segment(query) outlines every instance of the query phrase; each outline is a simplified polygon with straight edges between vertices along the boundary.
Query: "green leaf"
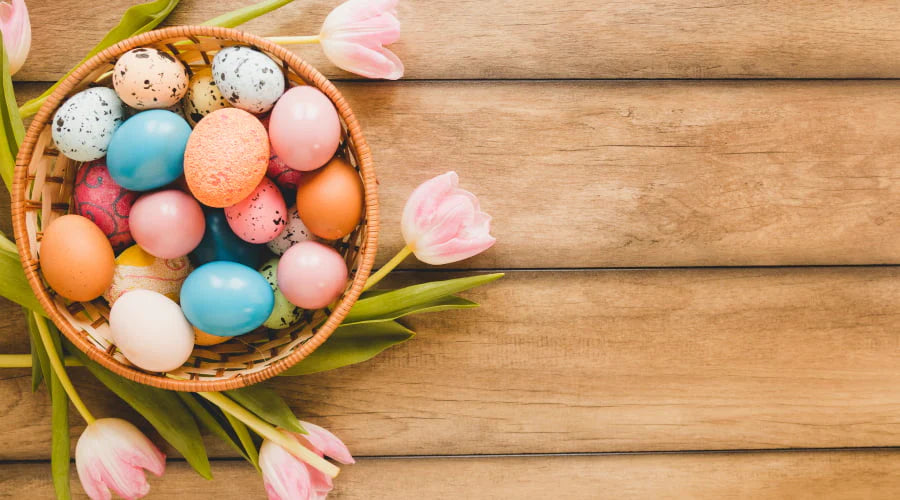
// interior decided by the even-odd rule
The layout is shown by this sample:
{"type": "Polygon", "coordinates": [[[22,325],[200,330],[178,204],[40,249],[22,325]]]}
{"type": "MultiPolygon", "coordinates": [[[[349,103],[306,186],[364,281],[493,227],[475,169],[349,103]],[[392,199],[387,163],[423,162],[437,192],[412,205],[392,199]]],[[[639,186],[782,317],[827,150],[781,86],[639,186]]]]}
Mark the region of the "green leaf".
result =
{"type": "Polygon", "coordinates": [[[70,499],[71,495],[69,483],[70,453],[70,440],[68,415],[69,399],[56,373],[51,371],[50,376],[50,390],[52,417],[51,466],[52,477],[57,499],[70,499]]]}
{"type": "Polygon", "coordinates": [[[280,427],[289,431],[305,434],[306,433],[291,409],[277,393],[262,384],[257,384],[251,386],[223,392],[229,397],[270,424],[280,427]]]}
{"type": "MultiPolygon", "coordinates": [[[[8,191],[11,186],[15,164],[15,159],[24,136],[24,125],[19,115],[13,87],[8,59],[5,49],[2,49],[2,65],[0,65],[0,92],[3,96],[0,100],[0,132],[5,137],[5,141],[0,141],[0,175],[8,191]]],[[[2,48],[2,41],[0,41],[0,48],[2,48]]]]}
{"type": "Polygon", "coordinates": [[[205,479],[212,479],[208,458],[197,423],[189,411],[174,392],[155,388],[125,379],[107,370],[87,357],[84,353],[68,343],[67,350],[84,364],[98,380],[143,416],[159,433],[162,437],[181,453],[191,466],[205,479]]]}
{"type": "Polygon", "coordinates": [[[109,31],[103,39],[77,64],[56,83],[38,97],[27,102],[19,110],[22,116],[30,116],[36,113],[45,100],[62,81],[66,78],[79,66],[87,60],[103,50],[125,39],[151,30],[161,23],[178,4],[180,0],[157,0],[133,6],[126,10],[116,27],[109,31]]]}
{"type": "Polygon", "coordinates": [[[258,471],[260,470],[258,449],[251,436],[248,429],[245,424],[228,413],[222,413],[231,426],[241,443],[246,453],[245,457],[251,462],[258,471]]]}
{"type": "Polygon", "coordinates": [[[23,308],[28,328],[31,347],[32,361],[32,388],[33,392],[38,389],[42,380],[50,380],[50,371],[51,369],[48,356],[39,335],[32,311],[23,308]]]}
{"type": "Polygon", "coordinates": [[[346,321],[342,322],[341,326],[388,321],[400,318],[407,315],[456,309],[462,309],[478,307],[477,303],[468,300],[457,296],[450,296],[437,299],[433,301],[408,307],[390,310],[380,314],[376,314],[369,316],[357,316],[351,321],[346,321]]]}
{"type": "Polygon", "coordinates": [[[218,409],[211,408],[203,401],[198,399],[193,393],[189,393],[177,391],[177,395],[194,416],[199,424],[209,432],[227,443],[247,460],[257,466],[257,462],[246,453],[239,442],[238,436],[226,430],[220,421],[223,418],[218,409]]]}
{"type": "Polygon", "coordinates": [[[403,311],[425,306],[434,301],[447,297],[465,290],[491,282],[502,277],[504,273],[495,273],[448,280],[431,282],[414,285],[400,289],[359,300],[353,307],[344,320],[345,324],[350,324],[376,317],[389,316],[403,311]]]}
{"type": "Polygon", "coordinates": [[[414,336],[415,332],[408,329],[396,321],[360,324],[338,327],[326,342],[321,345],[306,358],[281,374],[285,376],[305,375],[334,369],[369,360],[387,348],[405,341],[414,336]]]}
{"type": "Polygon", "coordinates": [[[201,23],[202,25],[211,26],[216,26],[229,28],[233,28],[269,12],[277,9],[292,2],[294,0],[266,0],[227,13],[201,23]]]}
{"type": "MultiPolygon", "coordinates": [[[[43,309],[33,292],[24,274],[21,263],[17,254],[5,251],[0,251],[0,284],[0,295],[29,309],[36,311],[45,316],[43,309]]],[[[0,150],[4,149],[0,146],[0,150]]]]}

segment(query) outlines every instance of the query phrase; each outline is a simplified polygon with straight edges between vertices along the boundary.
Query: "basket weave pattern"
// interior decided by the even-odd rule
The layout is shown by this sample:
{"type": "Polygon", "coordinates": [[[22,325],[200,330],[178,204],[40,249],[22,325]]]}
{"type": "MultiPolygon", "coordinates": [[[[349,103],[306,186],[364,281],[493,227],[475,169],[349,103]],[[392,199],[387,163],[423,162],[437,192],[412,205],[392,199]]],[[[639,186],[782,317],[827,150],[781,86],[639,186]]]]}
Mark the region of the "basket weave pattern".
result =
{"type": "Polygon", "coordinates": [[[188,391],[219,391],[248,386],[274,376],[305,358],[327,339],[344,318],[360,294],[374,262],[378,229],[378,206],[375,174],[370,152],[357,121],[348,104],[331,82],[293,53],[265,39],[233,29],[201,26],[180,26],[153,31],[125,40],[101,52],[77,68],[48,98],[32,121],[17,157],[13,187],[12,216],[16,240],[26,276],[45,311],[68,339],[91,358],[112,371],[129,379],[159,388],[188,391]],[[334,103],[342,123],[342,139],[339,151],[361,174],[365,191],[365,215],[358,229],[333,245],[345,258],[351,273],[348,285],[333,310],[307,311],[299,323],[283,330],[260,329],[215,346],[196,346],[188,362],[178,370],[163,374],[146,372],[128,363],[110,342],[109,307],[103,298],[83,303],[71,302],[55,294],[42,279],[38,259],[42,230],[56,218],[70,212],[75,174],[80,164],[59,154],[52,143],[50,121],[59,106],[70,96],[91,86],[111,86],[111,71],[118,57],[134,47],[147,46],[169,52],[184,63],[191,73],[210,65],[216,50],[235,44],[254,46],[280,61],[288,85],[311,85],[325,93],[334,103]]]}

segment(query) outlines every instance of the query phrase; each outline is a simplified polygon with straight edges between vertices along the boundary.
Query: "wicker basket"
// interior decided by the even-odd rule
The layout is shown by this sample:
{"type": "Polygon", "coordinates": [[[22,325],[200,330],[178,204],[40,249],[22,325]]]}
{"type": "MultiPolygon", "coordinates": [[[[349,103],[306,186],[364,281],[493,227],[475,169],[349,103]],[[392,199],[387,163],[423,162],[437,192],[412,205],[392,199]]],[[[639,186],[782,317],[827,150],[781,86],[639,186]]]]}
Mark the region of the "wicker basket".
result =
{"type": "Polygon", "coordinates": [[[273,377],[303,359],[324,342],[340,323],[359,296],[373,264],[377,247],[378,209],[375,173],[369,150],[358,123],[348,104],[331,82],[297,56],[268,40],[236,30],[202,26],[181,26],[152,31],[123,41],[101,52],[77,68],[48,98],[31,123],[18,154],[12,192],[12,213],[15,236],[27,279],[45,310],[68,339],[91,358],[112,371],[129,379],[159,388],[188,391],[215,391],[239,388],[273,377]],[[365,217],[352,234],[335,244],[335,248],[345,256],[351,273],[350,281],[334,310],[308,311],[300,323],[284,330],[260,329],[212,347],[196,346],[189,361],[178,370],[167,373],[150,373],[133,366],[111,345],[108,321],[109,307],[103,298],[83,303],[71,302],[55,294],[42,279],[37,258],[43,228],[56,218],[71,211],[75,173],[80,164],[60,155],[52,143],[49,122],[60,104],[70,96],[90,86],[111,86],[111,71],[118,56],[135,47],[150,46],[175,54],[191,71],[210,65],[213,54],[223,47],[237,44],[255,46],[280,62],[289,85],[312,85],[324,92],[333,102],[341,118],[343,133],[339,150],[360,172],[365,187],[365,217]]]}

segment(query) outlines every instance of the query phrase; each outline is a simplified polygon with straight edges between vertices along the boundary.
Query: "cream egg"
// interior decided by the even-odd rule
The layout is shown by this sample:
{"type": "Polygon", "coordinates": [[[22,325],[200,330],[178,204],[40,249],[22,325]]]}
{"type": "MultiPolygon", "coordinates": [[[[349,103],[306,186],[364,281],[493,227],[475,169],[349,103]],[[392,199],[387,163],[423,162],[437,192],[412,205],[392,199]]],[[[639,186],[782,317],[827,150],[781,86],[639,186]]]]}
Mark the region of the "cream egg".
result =
{"type": "Polygon", "coordinates": [[[112,306],[109,319],[113,342],[129,361],[142,369],[153,372],[166,372],[179,368],[189,359],[194,345],[194,331],[178,304],[158,292],[138,289],[123,294],[112,306]]]}

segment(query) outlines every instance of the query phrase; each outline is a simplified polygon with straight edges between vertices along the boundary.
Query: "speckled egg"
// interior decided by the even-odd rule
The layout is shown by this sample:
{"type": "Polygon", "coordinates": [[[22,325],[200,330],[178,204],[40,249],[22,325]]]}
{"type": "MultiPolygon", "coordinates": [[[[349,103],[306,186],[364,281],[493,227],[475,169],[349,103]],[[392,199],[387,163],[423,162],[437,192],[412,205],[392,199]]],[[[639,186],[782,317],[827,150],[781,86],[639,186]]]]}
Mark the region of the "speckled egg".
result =
{"type": "Polygon", "coordinates": [[[213,111],[230,106],[229,102],[221,93],[213,80],[211,70],[207,67],[195,73],[191,78],[189,83],[187,92],[183,101],[183,105],[184,115],[192,127],[196,125],[200,120],[213,111]]]}
{"type": "Polygon", "coordinates": [[[189,137],[183,159],[184,175],[192,194],[204,205],[221,208],[233,205],[244,199],[254,191],[266,174],[270,153],[268,137],[265,128],[255,116],[241,109],[226,108],[212,112],[198,123],[189,137]]]}
{"type": "Polygon", "coordinates": [[[57,147],[64,155],[73,160],[85,162],[101,158],[105,155],[114,132],[123,121],[125,114],[125,106],[113,90],[105,87],[95,87],[83,91],[69,98],[57,111],[52,120],[52,138],[57,147]]]}
{"type": "Polygon", "coordinates": [[[273,258],[268,261],[260,268],[260,272],[268,282],[274,293],[275,302],[272,312],[263,325],[272,329],[281,329],[289,327],[300,320],[304,310],[289,302],[282,292],[278,289],[277,282],[277,274],[278,258],[273,258]]]}
{"type": "Polygon", "coordinates": [[[287,225],[284,230],[274,239],[267,243],[267,247],[276,255],[281,255],[295,244],[306,241],[314,241],[316,238],[303,223],[296,208],[296,206],[289,209],[287,225]]]}
{"type": "Polygon", "coordinates": [[[224,209],[229,226],[238,237],[250,243],[260,244],[269,242],[278,236],[286,228],[287,218],[287,208],[283,196],[274,182],[267,178],[263,178],[263,180],[251,194],[236,204],[224,209]]]}
{"type": "Polygon", "coordinates": [[[227,100],[236,107],[254,113],[262,113],[270,110],[285,90],[285,79],[278,64],[262,52],[254,48],[243,46],[232,46],[220,50],[213,59],[212,72],[215,83],[227,100]]]}
{"type": "Polygon", "coordinates": [[[137,198],[138,193],[124,188],[116,183],[112,178],[103,159],[99,159],[82,165],[77,172],[73,192],[74,209],[76,214],[86,217],[94,222],[104,233],[110,241],[114,251],[120,251],[133,243],[133,238],[129,229],[129,216],[131,208],[137,198]]]}
{"type": "Polygon", "coordinates": [[[176,104],[185,95],[188,85],[188,73],[183,64],[170,54],[154,48],[140,47],[128,51],[119,58],[113,70],[113,85],[117,94],[127,105],[140,110],[171,107],[176,104]]]}
{"type": "Polygon", "coordinates": [[[164,259],[155,257],[147,252],[137,245],[133,245],[122,252],[115,260],[116,264],[112,284],[102,295],[112,305],[123,294],[133,290],[142,289],[154,291],[164,295],[174,301],[178,302],[181,287],[184,281],[193,269],[187,257],[180,257],[172,259],[164,259]]]}

